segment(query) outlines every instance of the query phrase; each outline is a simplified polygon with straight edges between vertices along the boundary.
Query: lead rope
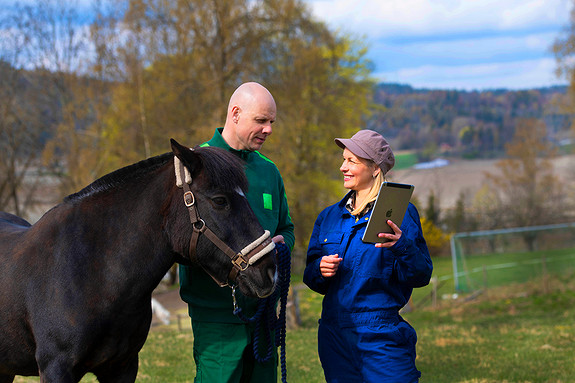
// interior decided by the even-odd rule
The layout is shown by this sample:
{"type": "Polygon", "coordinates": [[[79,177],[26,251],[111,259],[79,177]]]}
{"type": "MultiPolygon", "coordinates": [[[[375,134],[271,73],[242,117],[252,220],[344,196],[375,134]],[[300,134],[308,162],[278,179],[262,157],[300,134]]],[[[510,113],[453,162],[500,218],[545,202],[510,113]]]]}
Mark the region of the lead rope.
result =
{"type": "Polygon", "coordinates": [[[232,293],[234,309],[234,314],[243,321],[251,324],[255,324],[253,347],[255,360],[263,364],[271,359],[274,344],[280,347],[280,354],[282,382],[287,383],[286,344],[286,316],[287,300],[290,283],[291,259],[288,246],[284,244],[276,244],[278,264],[278,285],[272,295],[264,299],[259,300],[257,312],[250,318],[245,317],[242,313],[242,309],[238,306],[235,294],[235,285],[232,289],[232,293]],[[261,331],[264,332],[265,341],[267,342],[267,354],[263,357],[261,356],[259,350],[261,331]],[[279,294],[280,308],[279,314],[276,318],[276,303],[279,294]],[[275,330],[275,339],[272,341],[270,333],[275,330]]]}

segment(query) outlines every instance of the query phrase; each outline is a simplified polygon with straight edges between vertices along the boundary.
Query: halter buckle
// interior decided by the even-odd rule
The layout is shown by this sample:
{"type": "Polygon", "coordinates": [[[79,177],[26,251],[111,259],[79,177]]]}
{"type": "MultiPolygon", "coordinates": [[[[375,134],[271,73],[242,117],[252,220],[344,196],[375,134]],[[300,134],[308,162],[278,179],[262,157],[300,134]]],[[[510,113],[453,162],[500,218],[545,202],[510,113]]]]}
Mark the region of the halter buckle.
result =
{"type": "Polygon", "coordinates": [[[237,256],[232,260],[232,263],[241,271],[245,271],[249,265],[248,261],[244,258],[243,254],[239,253],[235,255],[237,256]]]}
{"type": "Polygon", "coordinates": [[[186,191],[184,194],[184,201],[186,206],[189,207],[193,206],[195,203],[195,198],[192,192],[190,191],[186,191]]]}

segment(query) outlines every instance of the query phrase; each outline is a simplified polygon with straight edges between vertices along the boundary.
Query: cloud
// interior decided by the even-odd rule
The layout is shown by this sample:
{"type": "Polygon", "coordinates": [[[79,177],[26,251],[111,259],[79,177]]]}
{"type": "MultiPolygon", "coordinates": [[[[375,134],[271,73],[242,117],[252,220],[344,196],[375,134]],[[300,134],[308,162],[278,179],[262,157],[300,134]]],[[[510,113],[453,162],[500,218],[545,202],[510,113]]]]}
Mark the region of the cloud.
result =
{"type": "Polygon", "coordinates": [[[307,0],[308,4],[317,18],[326,22],[333,28],[357,35],[364,36],[369,47],[368,56],[375,65],[374,75],[384,81],[405,83],[418,87],[468,89],[483,89],[507,87],[511,89],[521,89],[566,83],[554,77],[556,65],[550,47],[563,28],[568,26],[572,4],[572,0],[402,0],[307,0]]]}
{"type": "Polygon", "coordinates": [[[423,65],[416,67],[399,69],[394,71],[374,73],[374,76],[382,81],[408,84],[416,88],[474,90],[479,90],[505,88],[512,89],[526,89],[564,84],[554,76],[555,63],[554,59],[547,58],[522,61],[465,65],[457,66],[449,66],[423,65]]]}
{"type": "Polygon", "coordinates": [[[397,36],[414,36],[466,33],[489,30],[494,31],[509,31],[514,30],[556,28],[559,19],[567,22],[572,2],[568,0],[493,0],[473,1],[451,0],[359,0],[355,1],[343,0],[310,0],[307,1],[316,17],[344,30],[370,36],[374,38],[397,36]]]}

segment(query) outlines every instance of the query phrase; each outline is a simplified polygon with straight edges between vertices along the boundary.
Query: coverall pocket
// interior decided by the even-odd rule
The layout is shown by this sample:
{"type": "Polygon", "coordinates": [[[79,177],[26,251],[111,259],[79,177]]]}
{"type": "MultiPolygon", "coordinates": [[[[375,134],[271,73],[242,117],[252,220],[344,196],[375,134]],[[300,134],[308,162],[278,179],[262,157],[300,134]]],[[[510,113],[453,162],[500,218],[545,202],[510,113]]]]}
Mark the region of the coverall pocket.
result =
{"type": "Polygon", "coordinates": [[[344,255],[339,253],[341,243],[344,233],[342,232],[325,232],[320,234],[320,240],[322,251],[322,255],[327,256],[325,255],[330,255],[339,254],[340,256],[344,255]]]}

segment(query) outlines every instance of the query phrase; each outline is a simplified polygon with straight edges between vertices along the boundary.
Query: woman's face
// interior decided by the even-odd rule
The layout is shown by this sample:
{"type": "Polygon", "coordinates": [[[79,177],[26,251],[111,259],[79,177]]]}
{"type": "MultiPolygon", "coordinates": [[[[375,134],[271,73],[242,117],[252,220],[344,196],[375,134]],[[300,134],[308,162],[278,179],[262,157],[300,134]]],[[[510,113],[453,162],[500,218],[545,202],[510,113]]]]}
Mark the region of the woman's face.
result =
{"type": "Polygon", "coordinates": [[[375,166],[368,160],[355,156],[352,152],[345,148],[343,152],[343,163],[339,170],[343,173],[344,179],[344,187],[351,190],[357,191],[357,192],[370,189],[374,181],[374,175],[376,172],[375,166]]]}

